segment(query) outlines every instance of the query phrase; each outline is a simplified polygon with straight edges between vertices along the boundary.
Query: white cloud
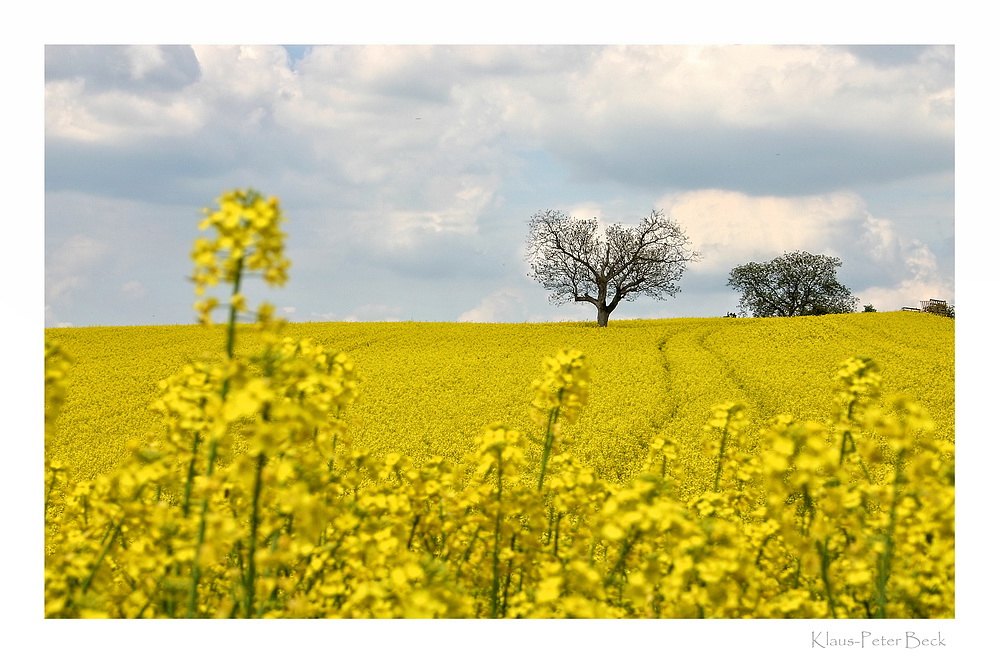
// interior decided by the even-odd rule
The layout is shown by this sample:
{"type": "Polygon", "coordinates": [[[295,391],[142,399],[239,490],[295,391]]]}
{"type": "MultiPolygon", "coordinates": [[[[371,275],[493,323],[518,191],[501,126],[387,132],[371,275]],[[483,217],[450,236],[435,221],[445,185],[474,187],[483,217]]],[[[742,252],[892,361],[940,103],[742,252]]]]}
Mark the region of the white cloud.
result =
{"type": "Polygon", "coordinates": [[[44,325],[46,328],[53,327],[73,327],[72,323],[61,319],[52,308],[51,306],[45,304],[44,311],[44,325]]]}
{"type": "Polygon", "coordinates": [[[855,293],[862,305],[871,304],[879,311],[893,311],[908,307],[919,307],[921,301],[932,299],[942,299],[954,304],[954,289],[952,285],[941,279],[907,279],[892,287],[870,287],[855,293]]]}
{"type": "Polygon", "coordinates": [[[938,57],[895,67],[878,67],[836,47],[755,45],[751,46],[623,46],[600,49],[549,84],[567,94],[544,99],[534,89],[512,111],[522,129],[569,164],[575,176],[586,181],[640,182],[652,187],[694,189],[715,186],[761,193],[814,193],[952,167],[954,64],[949,49],[937,51],[938,57]]]}
{"type": "Polygon", "coordinates": [[[905,255],[905,265],[916,279],[927,279],[936,276],[937,272],[937,262],[935,257],[926,245],[918,241],[911,241],[909,250],[905,255]]]}
{"type": "Polygon", "coordinates": [[[91,93],[84,92],[82,80],[76,79],[67,81],[63,80],[47,83],[45,87],[45,128],[47,137],[51,139],[61,138],[92,143],[105,142],[124,142],[140,138],[177,136],[188,134],[202,125],[197,98],[157,98],[120,90],[102,91],[91,93]]]}
{"type": "Polygon", "coordinates": [[[894,235],[892,243],[894,251],[890,254],[878,250],[873,252],[873,258],[880,260],[891,260],[896,272],[899,276],[897,282],[888,286],[874,286],[866,288],[855,293],[862,304],[872,303],[878,311],[898,310],[904,307],[917,307],[922,300],[941,299],[954,303],[955,293],[954,279],[941,274],[936,257],[926,245],[916,240],[906,240],[894,235]]]}
{"type": "Polygon", "coordinates": [[[136,280],[125,282],[121,287],[120,292],[126,299],[133,300],[141,299],[143,297],[148,293],[142,283],[136,280]]]}
{"type": "Polygon", "coordinates": [[[347,322],[359,322],[363,321],[372,322],[395,322],[399,321],[403,310],[401,306],[382,304],[367,304],[353,310],[349,315],[340,320],[347,322]]]}
{"type": "Polygon", "coordinates": [[[919,301],[934,298],[954,302],[955,284],[953,275],[942,273],[938,259],[929,247],[920,240],[903,236],[891,220],[878,218],[869,214],[866,219],[865,232],[861,239],[860,246],[872,263],[880,265],[893,276],[891,285],[881,284],[865,288],[855,293],[863,304],[872,304],[879,311],[897,310],[909,306],[919,306],[919,301]]]}
{"type": "Polygon", "coordinates": [[[83,80],[56,81],[45,85],[45,130],[47,138],[67,138],[72,140],[87,141],[97,140],[104,137],[105,133],[100,127],[94,127],[96,122],[89,112],[80,102],[80,96],[83,89],[83,80]]]}
{"type": "Polygon", "coordinates": [[[50,301],[58,301],[62,302],[69,301],[71,295],[83,285],[84,281],[82,277],[74,275],[62,277],[52,276],[47,276],[46,281],[46,299],[50,301]]]}
{"type": "Polygon", "coordinates": [[[843,223],[857,218],[863,212],[863,201],[854,193],[842,192],[818,196],[795,197],[753,196],[738,192],[714,190],[700,190],[665,196],[656,203],[670,217],[678,221],[690,238],[695,249],[702,253],[702,260],[692,266],[692,271],[711,272],[751,260],[769,259],[786,251],[803,250],[822,253],[843,241],[843,223]]]}
{"type": "MultiPolygon", "coordinates": [[[[708,120],[745,127],[762,127],[797,121],[826,126],[863,127],[894,125],[895,131],[916,127],[925,129],[929,123],[941,134],[950,135],[953,130],[953,64],[950,51],[938,49],[922,63],[890,68],[877,67],[838,47],[746,45],[742,46],[710,46],[621,46],[604,48],[581,74],[566,78],[572,106],[580,110],[585,123],[567,123],[559,129],[567,131],[639,120],[647,122],[659,117],[661,122],[680,125],[701,124],[708,120]]],[[[549,122],[560,119],[560,115],[549,115],[549,122]]]]}
{"type": "Polygon", "coordinates": [[[528,322],[532,323],[582,321],[593,321],[596,317],[596,311],[592,305],[584,303],[565,303],[561,305],[554,305],[548,301],[548,293],[537,284],[520,287],[510,286],[496,289],[480,299],[477,305],[461,313],[456,319],[459,322],[491,323],[496,322],[528,322]]]}
{"type": "Polygon", "coordinates": [[[854,192],[838,192],[826,195],[797,197],[751,196],[740,192],[701,190],[666,196],[657,203],[686,230],[695,248],[702,253],[702,260],[690,266],[693,274],[724,274],[737,265],[751,261],[767,261],[785,252],[799,250],[836,256],[845,262],[838,276],[846,283],[875,284],[855,289],[863,304],[871,303],[881,310],[894,310],[931,297],[950,299],[954,297],[954,279],[941,273],[936,256],[924,242],[904,235],[891,220],[874,216],[868,211],[866,202],[854,192]]]}
{"type": "MultiPolygon", "coordinates": [[[[193,46],[195,75],[182,74],[176,71],[193,65],[165,56],[171,47],[143,46],[97,47],[96,53],[105,53],[105,60],[80,73],[101,76],[100,85],[87,86],[83,75],[60,77],[58,67],[45,86],[46,134],[49,139],[61,138],[91,142],[126,142],[147,139],[190,135],[212,123],[245,131],[257,131],[278,103],[296,96],[296,76],[289,69],[285,50],[277,46],[193,46]],[[170,87],[178,86],[180,94],[167,94],[162,85],[136,85],[143,79],[170,77],[174,79],[170,87]]],[[[73,47],[51,47],[46,56],[53,59],[67,59],[74,56],[73,47]]]]}
{"type": "MultiPolygon", "coordinates": [[[[379,304],[366,304],[353,309],[346,316],[333,312],[322,312],[312,311],[302,320],[311,321],[350,322],[399,322],[404,308],[395,305],[379,304]]],[[[286,307],[282,310],[289,314],[296,312],[296,307],[286,307]]]]}
{"type": "Polygon", "coordinates": [[[605,215],[603,211],[603,207],[600,203],[591,201],[581,202],[572,205],[568,210],[568,215],[574,218],[583,220],[597,218],[599,227],[602,225],[606,226],[610,222],[605,215]]]}
{"type": "Polygon", "coordinates": [[[195,50],[202,74],[197,84],[192,86],[195,97],[205,106],[206,120],[246,130],[259,129],[264,118],[278,112],[282,106],[298,98],[300,92],[298,76],[290,70],[287,53],[280,46],[195,46],[195,50]]]}
{"type": "Polygon", "coordinates": [[[478,305],[460,314],[457,319],[458,322],[473,322],[482,323],[524,320],[526,316],[526,308],[524,299],[520,291],[514,288],[503,288],[493,292],[481,299],[478,305]]]}
{"type": "Polygon", "coordinates": [[[893,260],[898,257],[899,247],[898,238],[890,220],[877,218],[869,214],[866,219],[863,241],[870,256],[874,259],[882,261],[893,260]]]}
{"type": "Polygon", "coordinates": [[[108,255],[110,250],[107,244],[95,238],[77,233],[46,254],[46,299],[66,302],[74,292],[86,284],[86,273],[108,255]]]}

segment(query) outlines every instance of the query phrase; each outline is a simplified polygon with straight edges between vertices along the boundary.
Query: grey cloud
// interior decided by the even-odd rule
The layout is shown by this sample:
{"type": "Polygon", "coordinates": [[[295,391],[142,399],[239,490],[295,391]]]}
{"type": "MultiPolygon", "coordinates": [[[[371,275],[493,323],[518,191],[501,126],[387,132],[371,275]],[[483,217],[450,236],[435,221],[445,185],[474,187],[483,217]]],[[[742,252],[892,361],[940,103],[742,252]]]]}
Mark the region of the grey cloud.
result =
{"type": "Polygon", "coordinates": [[[601,47],[585,45],[543,45],[535,46],[502,45],[498,46],[469,46],[456,48],[454,52],[457,57],[461,58],[465,72],[473,75],[490,75],[516,78],[549,74],[559,74],[571,69],[578,69],[590,62],[599,54],[601,47]]]}
{"type": "Polygon", "coordinates": [[[436,76],[431,72],[426,72],[415,66],[412,70],[396,70],[391,75],[378,79],[368,90],[373,93],[392,98],[401,98],[437,104],[444,104],[449,101],[452,84],[448,76],[436,76]]]}
{"type": "MultiPolygon", "coordinates": [[[[162,203],[182,203],[193,199],[210,201],[224,189],[250,186],[266,191],[271,187],[280,186],[285,195],[314,199],[318,192],[295,182],[311,182],[309,176],[321,170],[309,141],[295,134],[263,132],[257,134],[214,131],[167,139],[158,137],[132,142],[125,146],[86,143],[57,139],[47,140],[45,148],[45,186],[47,192],[84,191],[113,197],[162,203]]],[[[335,173],[327,173],[324,178],[329,187],[338,183],[335,173]]],[[[346,180],[339,180],[346,187],[346,180]]]]}
{"type": "Polygon", "coordinates": [[[450,89],[455,77],[454,64],[443,48],[431,50],[418,46],[403,46],[391,48],[379,46],[318,46],[310,50],[297,65],[299,70],[312,80],[327,86],[341,87],[360,95],[360,105],[375,111],[394,103],[398,105],[400,99],[443,104],[449,100],[450,89]],[[378,69],[383,60],[395,59],[395,66],[378,69]]]}
{"type": "Polygon", "coordinates": [[[912,64],[918,62],[921,56],[933,47],[926,45],[848,45],[841,47],[861,60],[865,61],[879,67],[891,67],[912,64]]]}
{"type": "Polygon", "coordinates": [[[45,81],[65,79],[82,78],[85,90],[97,92],[115,89],[133,92],[168,92],[180,90],[198,80],[201,71],[193,49],[189,46],[173,45],[153,46],[91,45],[47,45],[45,51],[45,81]]]}
{"type": "Polygon", "coordinates": [[[46,191],[54,193],[70,191],[88,192],[118,198],[156,202],[176,202],[190,197],[190,185],[185,183],[216,173],[219,166],[219,155],[213,152],[190,151],[179,149],[177,141],[164,142],[156,141],[125,149],[103,145],[73,143],[52,140],[47,142],[45,152],[45,177],[46,191]]]}
{"type": "Polygon", "coordinates": [[[601,51],[599,46],[561,46],[483,45],[440,46],[430,50],[423,46],[401,45],[384,51],[390,57],[399,58],[404,62],[377,74],[367,74],[359,78],[354,75],[361,65],[379,61],[381,47],[349,46],[314,46],[301,56],[301,72],[329,85],[340,85],[367,95],[403,98],[440,104],[449,102],[453,86],[466,84],[484,77],[517,79],[553,75],[564,79],[566,72],[584,67],[601,51]]]}
{"type": "Polygon", "coordinates": [[[589,180],[608,180],[663,190],[713,188],[735,190],[757,195],[771,194],[791,196],[826,192],[849,187],[868,186],[923,174],[945,171],[954,168],[954,149],[951,140],[922,137],[896,136],[875,132],[868,134],[819,127],[789,126],[778,128],[744,129],[722,126],[683,127],[647,125],[615,128],[601,143],[563,139],[554,144],[554,151],[563,158],[578,177],[589,180]]]}
{"type": "Polygon", "coordinates": [[[408,279],[427,279],[436,281],[453,280],[466,283],[485,280],[502,274],[503,266],[493,251],[485,247],[481,239],[475,236],[422,232],[418,231],[411,235],[411,243],[400,247],[377,249],[371,254],[371,258],[389,272],[408,279]]]}

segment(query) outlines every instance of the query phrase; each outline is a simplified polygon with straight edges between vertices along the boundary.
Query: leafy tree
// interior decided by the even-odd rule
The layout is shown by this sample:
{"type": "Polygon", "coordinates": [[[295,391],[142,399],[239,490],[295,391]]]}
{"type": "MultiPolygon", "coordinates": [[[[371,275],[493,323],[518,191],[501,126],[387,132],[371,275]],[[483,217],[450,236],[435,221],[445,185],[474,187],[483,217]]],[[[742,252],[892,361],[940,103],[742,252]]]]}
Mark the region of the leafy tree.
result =
{"type": "Polygon", "coordinates": [[[877,310],[873,305],[869,303],[864,306],[863,312],[877,312],[877,310]]]}
{"type": "Polygon", "coordinates": [[[849,290],[837,280],[836,271],[843,263],[839,258],[812,254],[804,251],[786,252],[766,263],[752,262],[732,268],[728,284],[741,294],[740,307],[755,317],[818,315],[833,313],[847,313],[855,311],[859,299],[852,296],[849,290]]]}
{"type": "Polygon", "coordinates": [[[680,291],[677,284],[689,262],[697,260],[700,255],[689,248],[689,240],[677,223],[656,209],[635,228],[612,224],[599,234],[598,219],[576,219],[560,211],[544,210],[533,215],[530,220],[527,253],[530,270],[529,275],[550,292],[550,300],[558,304],[571,301],[588,302],[596,307],[598,326],[607,326],[609,316],[623,300],[632,301],[640,295],[663,299],[680,291]]]}

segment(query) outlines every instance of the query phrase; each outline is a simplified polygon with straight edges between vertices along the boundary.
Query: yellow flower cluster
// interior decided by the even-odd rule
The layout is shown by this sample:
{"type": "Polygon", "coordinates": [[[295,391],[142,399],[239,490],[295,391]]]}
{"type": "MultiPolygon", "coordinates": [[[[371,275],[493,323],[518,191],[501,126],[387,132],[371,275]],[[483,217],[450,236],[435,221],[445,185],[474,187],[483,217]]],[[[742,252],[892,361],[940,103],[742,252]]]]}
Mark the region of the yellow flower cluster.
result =
{"type": "Polygon", "coordinates": [[[71,361],[65,351],[59,343],[47,339],[45,343],[45,377],[44,382],[45,404],[44,408],[45,424],[45,438],[47,445],[54,434],[54,425],[66,399],[66,387],[71,361]]]}
{"type": "MultiPolygon", "coordinates": [[[[221,282],[234,285],[229,304],[234,312],[246,311],[246,300],[239,291],[241,278],[248,272],[259,272],[268,284],[281,286],[286,282],[289,262],[284,255],[284,235],[279,226],[284,221],[277,198],[266,199],[258,192],[251,189],[226,192],[219,200],[219,208],[215,210],[208,208],[204,210],[205,217],[200,224],[200,230],[215,229],[216,238],[197,238],[191,256],[195,265],[193,277],[197,295],[204,295],[205,289],[221,282]]],[[[220,302],[215,296],[196,301],[195,308],[200,312],[199,321],[204,324],[211,323],[211,312],[220,302]]]]}
{"type": "MultiPolygon", "coordinates": [[[[223,352],[178,366],[147,395],[157,424],[106,472],[77,472],[59,457],[72,448],[53,433],[58,403],[72,404],[74,374],[55,344],[46,345],[45,614],[50,617],[723,617],[909,618],[954,616],[954,443],[935,429],[926,411],[910,400],[881,394],[890,379],[869,359],[854,356],[835,371],[833,411],[813,419],[790,407],[759,426],[759,406],[776,398],[751,380],[758,370],[747,354],[719,350],[724,328],[708,321],[629,323],[597,345],[584,326],[554,326],[579,333],[597,352],[564,350],[544,360],[542,377],[520,394],[520,419],[501,408],[465,451],[440,455],[396,424],[395,439],[352,415],[365,401],[354,362],[320,338],[282,336],[266,304],[254,327],[236,325],[235,312],[246,307],[239,288],[243,271],[268,267],[220,258],[217,277],[235,285],[223,352]],[[691,425],[697,405],[729,388],[741,401],[718,399],[691,425]],[[676,380],[696,359],[707,382],[676,380]],[[619,472],[608,473],[588,461],[605,453],[619,472]],[[650,343],[626,351],[620,341],[629,333],[650,343]],[[653,441],[638,449],[632,442],[637,434],[653,441]],[[602,384],[604,374],[630,376],[602,384]]],[[[278,209],[238,192],[224,197],[214,225],[228,229],[251,225],[260,233],[226,245],[249,257],[277,234],[278,209]]],[[[395,344],[410,349],[407,325],[375,343],[362,325],[336,344],[355,356],[373,357],[395,344]]],[[[803,375],[818,368],[777,359],[788,380],[786,396],[815,389],[803,375]]],[[[842,328],[826,323],[772,335],[815,333],[818,343],[840,348],[818,333],[842,328]]],[[[369,407],[386,416],[393,405],[419,396],[396,385],[399,397],[369,407]]],[[[874,351],[895,342],[891,324],[870,344],[874,351]]],[[[267,265],[288,265],[272,245],[267,265]]],[[[428,416],[451,421],[444,402],[428,416]]],[[[497,372],[507,382],[520,359],[497,372]]],[[[738,320],[742,338],[750,337],[751,323],[738,320]]],[[[848,330],[869,324],[848,315],[848,330]]]]}
{"type": "Polygon", "coordinates": [[[829,427],[779,417],[765,434],[770,446],[761,456],[766,511],[785,547],[797,557],[804,571],[821,579],[827,617],[939,617],[952,615],[954,598],[954,443],[929,438],[934,425],[921,407],[902,397],[878,404],[880,375],[872,360],[855,357],[844,363],[837,374],[839,410],[829,427]]]}

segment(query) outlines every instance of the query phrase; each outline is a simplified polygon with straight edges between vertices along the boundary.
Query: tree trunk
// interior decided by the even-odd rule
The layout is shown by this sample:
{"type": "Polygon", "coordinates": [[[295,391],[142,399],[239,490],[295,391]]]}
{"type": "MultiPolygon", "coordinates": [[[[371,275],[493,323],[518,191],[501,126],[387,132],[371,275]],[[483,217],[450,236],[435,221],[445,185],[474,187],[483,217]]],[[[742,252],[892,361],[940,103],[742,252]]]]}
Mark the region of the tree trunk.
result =
{"type": "Polygon", "coordinates": [[[605,307],[600,307],[600,305],[597,309],[597,322],[599,327],[607,327],[611,310],[605,307]]]}

